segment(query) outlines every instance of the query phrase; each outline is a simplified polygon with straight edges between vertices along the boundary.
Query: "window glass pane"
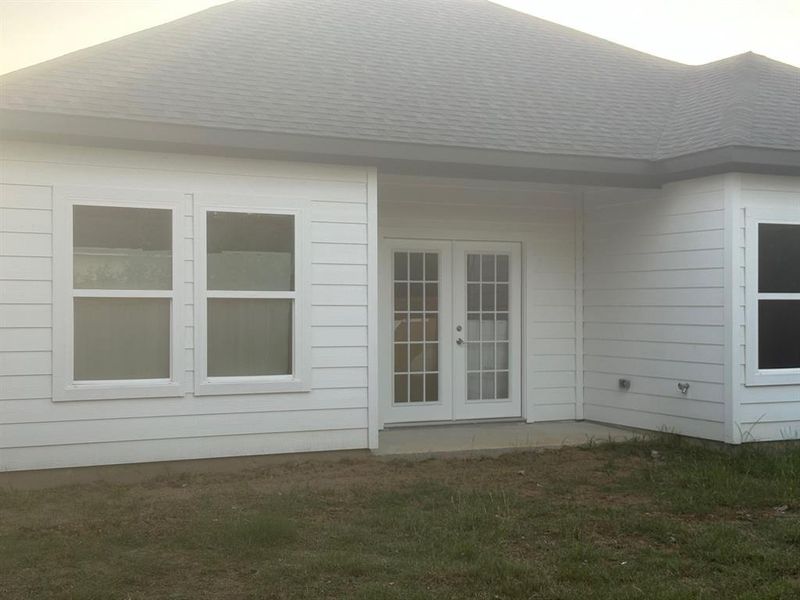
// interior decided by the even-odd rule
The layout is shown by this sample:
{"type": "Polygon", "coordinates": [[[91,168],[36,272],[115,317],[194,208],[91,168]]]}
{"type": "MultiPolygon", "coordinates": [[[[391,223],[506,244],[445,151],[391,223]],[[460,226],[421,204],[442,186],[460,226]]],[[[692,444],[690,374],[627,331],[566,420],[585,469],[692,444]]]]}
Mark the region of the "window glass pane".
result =
{"type": "Polygon", "coordinates": [[[73,286],[80,289],[100,289],[161,290],[172,289],[172,212],[166,209],[74,205],[73,210],[73,286]]]}
{"type": "Polygon", "coordinates": [[[800,225],[760,223],[759,228],[759,291],[763,293],[787,293],[800,292],[800,225]]]}
{"type": "Polygon", "coordinates": [[[408,283],[394,283],[394,308],[398,311],[403,311],[408,309],[408,283]]]}
{"type": "Polygon", "coordinates": [[[775,369],[800,368],[800,300],[760,300],[759,305],[759,369],[775,369]]]}
{"type": "Polygon", "coordinates": [[[408,341],[408,317],[406,313],[395,313],[394,330],[394,337],[395,341],[408,341]]]}
{"type": "Polygon", "coordinates": [[[207,216],[207,284],[209,290],[274,291],[294,291],[294,216],[287,215],[208,211],[207,216]]]}
{"type": "Polygon", "coordinates": [[[208,377],[288,375],[292,373],[292,300],[276,299],[221,299],[209,298],[208,303],[208,377]]]}
{"type": "Polygon", "coordinates": [[[170,310],[171,300],[167,298],[75,298],[74,303],[74,380],[79,381],[145,379],[168,379],[170,375],[170,310]]]}
{"type": "Polygon", "coordinates": [[[438,311],[438,283],[425,283],[425,311],[438,311]]]}

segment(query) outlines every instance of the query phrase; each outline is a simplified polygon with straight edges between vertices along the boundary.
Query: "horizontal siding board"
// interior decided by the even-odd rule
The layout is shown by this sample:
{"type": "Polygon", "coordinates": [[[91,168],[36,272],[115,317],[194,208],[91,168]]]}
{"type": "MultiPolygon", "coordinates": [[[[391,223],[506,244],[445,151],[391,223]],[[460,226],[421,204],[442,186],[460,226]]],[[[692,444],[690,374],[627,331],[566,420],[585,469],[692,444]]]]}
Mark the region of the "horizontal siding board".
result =
{"type": "Polygon", "coordinates": [[[315,264],[344,264],[367,265],[367,248],[366,244],[337,244],[314,242],[312,244],[312,262],[315,264]]]}
{"type": "Polygon", "coordinates": [[[367,285],[367,269],[366,265],[348,265],[326,264],[314,264],[312,267],[312,283],[317,284],[367,285]]]}
{"type": "Polygon", "coordinates": [[[313,306],[311,311],[312,327],[323,326],[344,326],[348,327],[357,326],[367,326],[367,306],[313,306]]]}
{"type": "Polygon", "coordinates": [[[363,347],[367,345],[367,329],[364,327],[316,327],[312,328],[312,346],[317,347],[341,347],[344,354],[349,351],[349,347],[363,347]]]}
{"type": "Polygon", "coordinates": [[[44,233],[50,234],[52,231],[51,211],[41,210],[33,210],[21,208],[0,208],[0,232],[44,233]]]}
{"type": "Polygon", "coordinates": [[[724,408],[721,404],[706,402],[699,402],[675,397],[640,394],[631,391],[627,392],[618,390],[590,389],[591,405],[630,410],[632,406],[637,411],[661,415],[667,415],[722,423],[724,419],[724,408]]]}
{"type": "Polygon", "coordinates": [[[313,240],[320,243],[363,244],[367,243],[367,229],[365,224],[341,223],[320,223],[314,222],[311,227],[313,240]]]}
{"type": "Polygon", "coordinates": [[[328,347],[316,347],[312,348],[312,364],[314,368],[329,367],[367,367],[367,347],[351,347],[344,350],[337,346],[330,346],[328,347]]]}
{"type": "Polygon", "coordinates": [[[0,209],[7,209],[41,210],[48,211],[52,209],[52,188],[45,186],[17,185],[4,183],[0,185],[0,209]]]}
{"type": "Polygon", "coordinates": [[[49,398],[52,394],[52,379],[50,375],[27,375],[10,375],[0,377],[0,400],[7,400],[33,398],[49,398]]]}
{"type": "Polygon", "coordinates": [[[598,306],[609,306],[613,307],[626,306],[701,306],[722,307],[724,301],[722,288],[709,288],[679,289],[674,288],[651,290],[646,289],[626,290],[584,290],[584,303],[585,307],[598,306]]]}
{"type": "Polygon", "coordinates": [[[7,400],[2,403],[0,413],[0,422],[7,424],[16,423],[38,423],[72,421],[88,421],[136,418],[153,418],[180,416],[235,414],[243,415],[255,413],[363,408],[367,407],[367,388],[338,388],[334,389],[315,389],[306,394],[289,393],[212,396],[188,396],[181,398],[96,400],[89,402],[53,402],[49,399],[29,399],[7,400]]]}
{"type": "Polygon", "coordinates": [[[646,359],[682,361],[720,365],[724,363],[724,346],[691,344],[631,341],[585,340],[584,345],[584,351],[586,355],[613,357],[636,357],[646,359]]]}
{"type": "Polygon", "coordinates": [[[52,372],[51,352],[0,352],[0,376],[50,375],[52,372]]]}
{"type": "Polygon", "coordinates": [[[584,337],[586,341],[595,340],[599,341],[608,340],[695,344],[707,344],[722,345],[724,341],[724,328],[720,325],[715,326],[647,324],[637,323],[601,323],[593,322],[584,324],[584,337]]]}
{"type": "Polygon", "coordinates": [[[51,234],[33,233],[0,232],[0,255],[9,256],[52,257],[52,238],[51,234]]]}
{"type": "Polygon", "coordinates": [[[621,273],[599,273],[589,272],[584,274],[584,286],[586,290],[660,289],[679,288],[722,288],[724,270],[719,267],[708,269],[693,269],[665,271],[661,270],[621,273]]]}
{"type": "MultiPolygon", "coordinates": [[[[635,377],[628,377],[631,381],[630,391],[635,393],[655,396],[670,397],[722,404],[724,403],[724,389],[722,383],[712,383],[689,381],[690,387],[686,397],[679,391],[676,380],[643,376],[635,377]]],[[[584,384],[587,390],[598,390],[619,391],[619,375],[615,374],[587,371],[584,375],[584,384]]]]}
{"type": "Polygon", "coordinates": [[[663,270],[705,269],[722,267],[724,263],[723,250],[711,250],[681,251],[661,253],[614,256],[599,254],[594,254],[591,248],[586,256],[585,270],[598,273],[611,272],[629,272],[663,270]]]}
{"type": "Polygon", "coordinates": [[[11,256],[0,256],[0,281],[6,280],[52,280],[52,259],[45,257],[11,256]]]}
{"type": "Polygon", "coordinates": [[[52,324],[52,306],[49,304],[0,304],[0,328],[49,328],[52,324]]]}
{"type": "Polygon", "coordinates": [[[634,324],[638,323],[668,325],[722,326],[724,322],[724,312],[722,307],[641,307],[637,306],[625,307],[610,307],[588,306],[584,309],[586,323],[623,323],[634,324]]]}
{"type": "Polygon", "coordinates": [[[306,431],[316,431],[328,429],[357,429],[366,427],[366,408],[307,411],[283,411],[260,413],[177,416],[152,418],[105,419],[82,421],[69,421],[0,425],[0,447],[9,448],[32,446],[52,446],[108,442],[236,435],[306,431]]]}
{"type": "Polygon", "coordinates": [[[367,286],[325,285],[312,285],[312,304],[315,306],[334,306],[338,305],[353,306],[367,306],[367,286]]]}
{"type": "Polygon", "coordinates": [[[367,211],[366,204],[350,202],[346,203],[338,202],[328,202],[314,201],[311,205],[312,209],[311,212],[313,221],[324,222],[363,223],[367,223],[367,211]]]}
{"type": "Polygon", "coordinates": [[[677,361],[657,360],[652,360],[637,358],[610,357],[586,355],[584,359],[585,370],[604,373],[615,374],[622,376],[641,376],[670,379],[676,381],[696,381],[710,383],[722,383],[723,377],[723,365],[715,365],[677,361]]]}
{"type": "Polygon", "coordinates": [[[724,432],[722,423],[694,419],[671,415],[663,415],[596,405],[588,401],[584,406],[584,415],[586,419],[636,428],[675,433],[693,437],[723,441],[724,432]]]}
{"type": "Polygon", "coordinates": [[[99,444],[87,444],[9,449],[3,451],[3,459],[7,469],[14,470],[71,467],[92,464],[98,465],[221,457],[367,448],[367,428],[359,429],[333,430],[308,432],[275,433],[160,440],[157,445],[148,441],[110,442],[99,444]]]}
{"type": "Polygon", "coordinates": [[[539,405],[535,406],[534,419],[537,422],[572,420],[576,419],[576,412],[575,403],[569,404],[559,404],[539,405]]]}
{"type": "Polygon", "coordinates": [[[35,329],[27,328],[7,328],[5,329],[0,329],[0,352],[4,352],[8,351],[13,352],[17,351],[21,352],[34,351],[50,351],[52,346],[52,333],[50,328],[39,328],[35,329]]]}

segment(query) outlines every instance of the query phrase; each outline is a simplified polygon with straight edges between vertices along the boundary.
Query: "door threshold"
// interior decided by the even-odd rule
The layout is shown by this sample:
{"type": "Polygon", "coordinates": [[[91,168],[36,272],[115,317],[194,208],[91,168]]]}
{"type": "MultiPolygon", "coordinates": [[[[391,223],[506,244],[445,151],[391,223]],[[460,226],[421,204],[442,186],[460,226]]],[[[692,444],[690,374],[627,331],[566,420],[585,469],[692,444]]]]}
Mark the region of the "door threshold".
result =
{"type": "Polygon", "coordinates": [[[488,424],[509,423],[524,423],[526,419],[519,417],[506,417],[502,418],[480,419],[449,420],[429,421],[406,422],[400,423],[385,423],[383,429],[398,429],[414,427],[456,426],[463,425],[488,424]]]}

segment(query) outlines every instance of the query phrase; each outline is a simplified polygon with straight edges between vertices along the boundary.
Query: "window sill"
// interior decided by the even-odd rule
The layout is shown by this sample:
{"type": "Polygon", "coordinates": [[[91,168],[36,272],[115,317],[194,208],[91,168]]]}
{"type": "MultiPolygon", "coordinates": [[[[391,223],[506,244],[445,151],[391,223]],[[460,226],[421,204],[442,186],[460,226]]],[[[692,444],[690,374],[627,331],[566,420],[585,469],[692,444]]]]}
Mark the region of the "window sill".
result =
{"type": "Polygon", "coordinates": [[[201,382],[197,382],[195,386],[195,396],[254,394],[265,394],[295,392],[295,393],[312,391],[309,382],[292,377],[272,377],[268,378],[254,377],[238,377],[234,378],[212,378],[201,382]]]}
{"type": "Polygon", "coordinates": [[[108,382],[84,383],[70,385],[62,389],[54,388],[52,400],[56,402],[63,401],[111,400],[122,399],[135,399],[181,397],[185,392],[183,385],[179,382],[154,380],[148,380],[135,383],[108,382]]]}
{"type": "Polygon", "coordinates": [[[748,387],[783,386],[800,385],[800,369],[779,369],[781,370],[760,371],[748,372],[746,376],[745,386],[748,387]]]}

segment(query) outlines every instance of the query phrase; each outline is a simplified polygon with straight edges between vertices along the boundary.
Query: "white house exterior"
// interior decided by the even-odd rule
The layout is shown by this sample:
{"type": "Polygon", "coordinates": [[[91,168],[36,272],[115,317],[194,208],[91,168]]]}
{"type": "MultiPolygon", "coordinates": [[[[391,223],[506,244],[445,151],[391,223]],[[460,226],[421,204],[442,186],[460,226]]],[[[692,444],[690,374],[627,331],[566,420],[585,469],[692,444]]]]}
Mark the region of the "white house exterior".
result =
{"type": "MultiPolygon", "coordinates": [[[[413,29],[454,22],[456,39],[468,39],[486,21],[516,43],[555,48],[555,63],[571,64],[585,51],[605,62],[634,91],[613,101],[623,109],[592,128],[586,106],[531,108],[529,113],[474,116],[475,127],[436,122],[456,109],[406,120],[399,107],[394,131],[363,132],[349,120],[385,122],[361,97],[329,123],[305,105],[297,113],[319,123],[304,134],[287,113],[273,123],[255,108],[252,128],[243,128],[244,109],[226,112],[236,98],[176,107],[169,91],[207,87],[219,73],[173,77],[197,49],[162,44],[185,35],[205,43],[240,19],[295,32],[315,29],[320,51],[338,34],[330,18],[351,19],[354,6],[374,12],[375,21],[395,22],[401,3],[348,1],[315,3],[239,2],[0,79],[0,471],[376,447],[381,429],[395,425],[511,419],[532,422],[585,419],[732,443],[800,438],[800,108],[798,70],[753,55],[694,68],[655,59],[481,1],[413,2],[430,10],[413,29]],[[773,99],[744,95],[766,113],[761,122],[725,126],[742,77],[754,76],[773,99]],[[546,138],[549,122],[567,123],[545,148],[524,140],[503,148],[481,136],[546,138]],[[691,95],[648,101],[631,81],[662,95],[673,76],[690,86],[691,95]],[[91,77],[113,63],[122,78],[106,86],[91,77]],[[164,71],[125,79],[138,63],[164,65],[164,71]],[[651,134],[664,156],[641,154],[651,134]],[[652,119],[636,113],[644,103],[655,111],[652,119]],[[664,131],[648,129],[665,112],[664,131]],[[427,118],[425,133],[413,129],[427,118]]],[[[326,83],[325,72],[298,83],[289,76],[322,59],[305,39],[284,83],[299,94],[326,83]]],[[[446,55],[440,63],[414,62],[419,81],[431,70],[460,68],[446,55]]],[[[448,102],[432,87],[426,102],[448,102]]],[[[489,79],[481,90],[508,91],[489,79]]],[[[379,93],[392,85],[376,76],[379,93]]],[[[355,41],[341,52],[361,52],[355,41]]]]}

